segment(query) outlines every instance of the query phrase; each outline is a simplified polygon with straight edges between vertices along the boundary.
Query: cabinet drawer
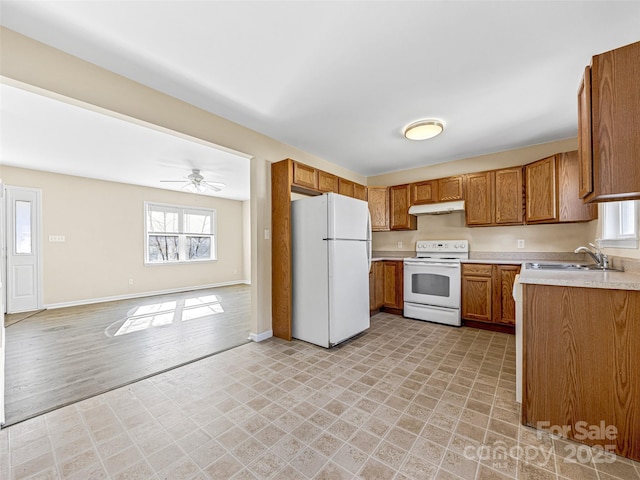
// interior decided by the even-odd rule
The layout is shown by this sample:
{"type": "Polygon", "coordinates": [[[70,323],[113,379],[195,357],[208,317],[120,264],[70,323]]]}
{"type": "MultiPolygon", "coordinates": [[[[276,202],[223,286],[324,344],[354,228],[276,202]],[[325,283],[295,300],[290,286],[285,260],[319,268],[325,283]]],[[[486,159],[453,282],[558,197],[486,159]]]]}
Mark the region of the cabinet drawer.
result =
{"type": "Polygon", "coordinates": [[[462,264],[462,276],[492,276],[492,265],[488,264],[462,264]]]}

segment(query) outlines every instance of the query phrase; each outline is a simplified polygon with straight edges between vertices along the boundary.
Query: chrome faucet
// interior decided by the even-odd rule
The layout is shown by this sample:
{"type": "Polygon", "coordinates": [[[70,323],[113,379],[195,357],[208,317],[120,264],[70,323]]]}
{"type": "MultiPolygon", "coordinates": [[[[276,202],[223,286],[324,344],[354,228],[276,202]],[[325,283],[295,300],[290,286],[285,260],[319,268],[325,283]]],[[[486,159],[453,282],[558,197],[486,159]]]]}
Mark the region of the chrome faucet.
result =
{"type": "Polygon", "coordinates": [[[583,252],[588,254],[594,261],[598,266],[604,269],[609,268],[609,260],[607,255],[601,252],[600,247],[590,243],[588,244],[596,251],[594,252],[587,247],[581,246],[575,249],[573,253],[579,253],[583,252]]]}

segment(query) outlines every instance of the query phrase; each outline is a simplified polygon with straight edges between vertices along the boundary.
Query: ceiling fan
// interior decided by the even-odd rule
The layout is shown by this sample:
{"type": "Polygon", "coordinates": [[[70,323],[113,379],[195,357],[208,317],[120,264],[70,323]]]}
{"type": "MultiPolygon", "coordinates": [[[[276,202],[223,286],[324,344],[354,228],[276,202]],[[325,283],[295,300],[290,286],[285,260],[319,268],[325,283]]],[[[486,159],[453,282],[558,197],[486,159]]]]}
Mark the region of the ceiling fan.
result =
{"type": "Polygon", "coordinates": [[[200,170],[194,168],[191,173],[182,180],[160,180],[160,182],[167,183],[185,183],[181,188],[195,193],[203,193],[211,189],[214,192],[220,192],[225,185],[226,184],[218,182],[212,182],[206,181],[200,173],[200,170]]]}

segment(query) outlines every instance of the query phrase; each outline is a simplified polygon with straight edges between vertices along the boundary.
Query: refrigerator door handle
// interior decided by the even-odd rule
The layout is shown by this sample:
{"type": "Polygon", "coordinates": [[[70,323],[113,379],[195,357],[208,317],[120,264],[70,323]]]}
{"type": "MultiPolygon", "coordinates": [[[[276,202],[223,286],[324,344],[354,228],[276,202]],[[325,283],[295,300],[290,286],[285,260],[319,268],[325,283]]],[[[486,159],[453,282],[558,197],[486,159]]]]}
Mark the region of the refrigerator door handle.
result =
{"type": "Polygon", "coordinates": [[[372,261],[372,223],[370,210],[367,208],[368,217],[367,222],[367,245],[368,263],[369,271],[371,271],[372,261]]]}

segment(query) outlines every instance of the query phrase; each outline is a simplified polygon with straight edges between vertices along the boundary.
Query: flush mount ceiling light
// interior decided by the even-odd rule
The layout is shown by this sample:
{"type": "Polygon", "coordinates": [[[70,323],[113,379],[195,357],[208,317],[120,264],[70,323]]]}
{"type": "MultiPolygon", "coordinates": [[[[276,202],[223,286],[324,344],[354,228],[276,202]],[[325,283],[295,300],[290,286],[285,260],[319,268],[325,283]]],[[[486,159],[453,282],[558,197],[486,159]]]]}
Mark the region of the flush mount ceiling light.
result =
{"type": "Polygon", "coordinates": [[[436,136],[443,132],[444,126],[442,122],[438,120],[428,119],[430,120],[421,120],[408,125],[404,130],[404,135],[407,139],[414,140],[425,140],[436,136]]]}

